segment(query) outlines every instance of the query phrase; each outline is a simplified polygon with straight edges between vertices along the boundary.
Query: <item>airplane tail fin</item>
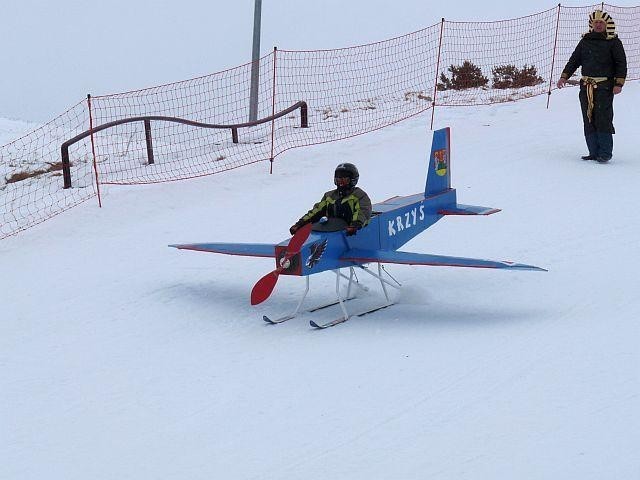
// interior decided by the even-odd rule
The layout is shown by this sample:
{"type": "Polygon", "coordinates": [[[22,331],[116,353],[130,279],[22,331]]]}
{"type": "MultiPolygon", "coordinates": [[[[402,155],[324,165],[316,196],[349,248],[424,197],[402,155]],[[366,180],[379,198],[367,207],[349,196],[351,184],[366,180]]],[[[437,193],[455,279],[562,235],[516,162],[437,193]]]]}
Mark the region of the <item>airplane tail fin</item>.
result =
{"type": "Polygon", "coordinates": [[[425,197],[440,193],[451,188],[450,175],[450,128],[448,127],[434,131],[430,156],[427,178],[425,188],[425,197]]]}

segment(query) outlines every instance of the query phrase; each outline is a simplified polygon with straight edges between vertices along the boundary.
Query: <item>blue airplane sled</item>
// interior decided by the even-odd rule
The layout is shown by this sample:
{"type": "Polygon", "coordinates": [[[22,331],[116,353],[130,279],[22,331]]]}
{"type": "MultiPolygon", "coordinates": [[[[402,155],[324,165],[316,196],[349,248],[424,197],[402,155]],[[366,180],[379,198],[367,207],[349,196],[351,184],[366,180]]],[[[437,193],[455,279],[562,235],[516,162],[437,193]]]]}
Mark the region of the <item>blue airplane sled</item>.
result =
{"type": "Polygon", "coordinates": [[[272,257],[276,259],[276,268],[258,281],[251,291],[251,304],[256,305],[267,299],[271,294],[280,275],[294,275],[306,277],[306,290],[292,313],[277,319],[263,318],[267,323],[280,323],[297,316],[309,290],[309,276],[329,270],[336,274],[336,301],[304,310],[308,312],[339,304],[343,314],[334,321],[322,324],[311,321],[311,327],[324,328],[341,323],[354,316],[360,316],[393,305],[386,286],[399,287],[383,275],[382,264],[399,264],[546,271],[542,268],[521,263],[398,251],[400,247],[444,217],[450,215],[489,215],[501,210],[457,203],[456,189],[451,188],[450,175],[450,127],[434,131],[426,183],[424,192],[406,196],[395,196],[373,206],[373,213],[370,222],[353,236],[347,237],[344,232],[345,223],[339,219],[323,219],[315,224],[308,224],[298,230],[294,236],[277,244],[249,243],[206,243],[169,245],[174,248],[232,255],[260,257],[272,257]],[[354,315],[347,311],[346,302],[353,298],[353,287],[365,289],[355,278],[355,267],[379,279],[385,298],[384,304],[354,315]],[[341,295],[340,279],[348,279],[346,295],[341,295]],[[368,268],[368,264],[377,264],[377,273],[368,268]],[[341,269],[348,269],[349,275],[345,275],[341,269]]]}

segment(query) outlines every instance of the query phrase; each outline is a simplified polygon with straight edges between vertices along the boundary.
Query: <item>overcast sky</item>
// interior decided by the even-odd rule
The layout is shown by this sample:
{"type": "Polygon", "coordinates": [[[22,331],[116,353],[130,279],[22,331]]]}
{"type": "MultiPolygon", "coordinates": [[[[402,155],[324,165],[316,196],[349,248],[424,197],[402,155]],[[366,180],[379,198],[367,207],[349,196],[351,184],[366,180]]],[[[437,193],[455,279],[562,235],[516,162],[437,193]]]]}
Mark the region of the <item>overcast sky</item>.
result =
{"type": "MultiPolygon", "coordinates": [[[[101,95],[148,87],[208,74],[248,62],[251,58],[254,0],[117,0],[88,2],[84,0],[23,0],[3,3],[0,25],[2,72],[0,76],[0,117],[44,122],[53,118],[86,97],[87,93],[101,95]]],[[[442,17],[451,20],[495,20],[527,15],[552,8],[556,5],[550,0],[534,0],[526,2],[479,1],[431,2],[424,0],[307,0],[262,0],[262,55],[277,47],[290,50],[337,48],[377,41],[411,32],[438,23],[442,17]]],[[[615,2],[621,6],[640,4],[640,0],[615,2]]],[[[561,2],[565,6],[587,5],[592,2],[561,2]]]]}

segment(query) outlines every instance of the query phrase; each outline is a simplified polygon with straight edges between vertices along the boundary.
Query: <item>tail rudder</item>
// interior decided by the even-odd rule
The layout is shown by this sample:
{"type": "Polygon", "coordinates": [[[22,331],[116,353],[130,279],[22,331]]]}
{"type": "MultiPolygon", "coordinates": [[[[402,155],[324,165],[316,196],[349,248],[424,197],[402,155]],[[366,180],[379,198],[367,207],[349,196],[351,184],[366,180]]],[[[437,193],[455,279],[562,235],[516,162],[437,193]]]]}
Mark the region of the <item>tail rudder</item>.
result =
{"type": "Polygon", "coordinates": [[[450,175],[450,160],[451,156],[450,147],[450,128],[448,127],[435,131],[434,130],[427,177],[425,188],[425,197],[433,195],[447,190],[451,188],[450,175]]]}
{"type": "MultiPolygon", "coordinates": [[[[450,128],[447,127],[439,130],[434,131],[426,185],[425,190],[425,197],[432,196],[451,189],[451,184],[450,177],[451,171],[450,128]]],[[[488,215],[501,211],[499,209],[488,207],[452,203],[441,208],[437,213],[441,215],[488,215]]]]}

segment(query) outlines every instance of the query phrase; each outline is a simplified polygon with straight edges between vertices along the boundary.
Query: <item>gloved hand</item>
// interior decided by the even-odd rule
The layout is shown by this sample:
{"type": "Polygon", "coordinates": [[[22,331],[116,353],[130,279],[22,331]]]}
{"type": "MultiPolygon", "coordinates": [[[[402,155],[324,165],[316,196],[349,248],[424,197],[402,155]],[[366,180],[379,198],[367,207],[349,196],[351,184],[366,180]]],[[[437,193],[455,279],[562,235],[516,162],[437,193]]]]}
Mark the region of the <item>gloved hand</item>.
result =
{"type": "Polygon", "coordinates": [[[294,235],[299,228],[300,228],[305,224],[300,224],[298,221],[297,223],[292,226],[291,226],[289,230],[291,235],[294,235]]]}
{"type": "Polygon", "coordinates": [[[352,236],[356,234],[358,230],[358,228],[357,227],[353,225],[350,225],[345,228],[345,232],[346,236],[352,236]]]}

